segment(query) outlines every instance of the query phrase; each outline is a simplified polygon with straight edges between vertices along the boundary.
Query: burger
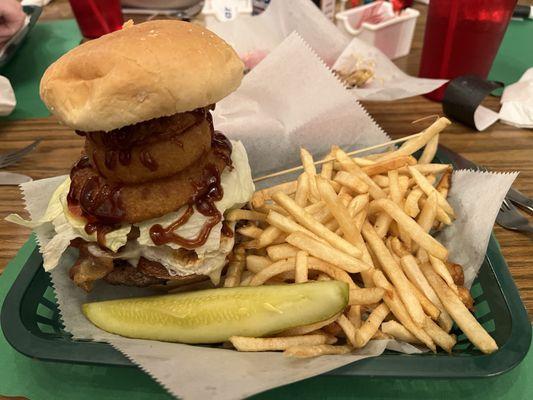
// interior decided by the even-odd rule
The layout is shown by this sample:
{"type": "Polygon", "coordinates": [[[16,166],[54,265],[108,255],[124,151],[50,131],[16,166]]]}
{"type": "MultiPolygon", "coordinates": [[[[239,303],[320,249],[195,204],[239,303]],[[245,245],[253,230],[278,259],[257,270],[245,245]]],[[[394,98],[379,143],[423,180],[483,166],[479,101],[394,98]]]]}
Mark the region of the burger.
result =
{"type": "Polygon", "coordinates": [[[45,215],[40,220],[29,223],[32,227],[44,225],[54,228],[49,240],[43,247],[45,269],[54,268],[67,248],[76,248],[78,258],[68,272],[74,283],[89,292],[97,280],[102,280],[115,285],[138,286],[170,285],[185,280],[210,279],[217,284],[234,244],[234,224],[225,221],[224,215],[228,210],[242,206],[251,198],[254,188],[246,152],[241,142],[232,141],[214,129],[211,113],[217,102],[237,89],[243,76],[243,64],[233,49],[215,34],[197,25],[173,20],[161,20],[134,25],[129,22],[120,30],[83,44],[64,55],[48,68],[41,81],[40,94],[47,107],[63,123],[74,129],[86,141],[81,156],[65,179],[54,192],[45,215]]]}

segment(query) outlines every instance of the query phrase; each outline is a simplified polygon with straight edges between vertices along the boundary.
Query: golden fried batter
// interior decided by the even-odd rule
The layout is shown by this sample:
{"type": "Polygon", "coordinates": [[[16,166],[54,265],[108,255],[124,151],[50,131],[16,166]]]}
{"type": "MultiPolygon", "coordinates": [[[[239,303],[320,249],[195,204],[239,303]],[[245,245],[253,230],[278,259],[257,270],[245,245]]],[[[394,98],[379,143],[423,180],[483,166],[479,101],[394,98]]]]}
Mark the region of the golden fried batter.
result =
{"type": "Polygon", "coordinates": [[[134,223],[161,216],[177,210],[184,205],[189,203],[197,191],[197,185],[204,183],[211,178],[213,169],[217,170],[220,175],[226,166],[230,155],[213,148],[192,167],[184,170],[170,177],[139,184],[129,185],[116,185],[102,177],[86,162],[81,162],[71,170],[71,186],[69,194],[69,206],[79,204],[84,212],[89,218],[103,223],[110,224],[121,222],[134,223]]]}
{"type": "Polygon", "coordinates": [[[199,111],[178,114],[168,117],[159,118],[109,132],[86,132],[85,150],[93,167],[105,178],[111,182],[122,183],[140,183],[173,175],[193,164],[200,157],[211,148],[211,129],[210,117],[203,109],[199,111]]]}

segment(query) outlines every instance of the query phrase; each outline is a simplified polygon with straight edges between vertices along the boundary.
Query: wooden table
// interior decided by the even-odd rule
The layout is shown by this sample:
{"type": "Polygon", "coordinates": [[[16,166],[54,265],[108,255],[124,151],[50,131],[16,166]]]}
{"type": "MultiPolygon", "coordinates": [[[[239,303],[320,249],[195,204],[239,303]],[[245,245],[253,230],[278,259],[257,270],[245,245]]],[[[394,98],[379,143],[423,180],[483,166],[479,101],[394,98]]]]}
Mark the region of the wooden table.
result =
{"type": "MultiPolygon", "coordinates": [[[[499,171],[521,171],[514,187],[533,198],[533,132],[529,130],[521,130],[498,123],[482,133],[478,133],[469,128],[457,123],[441,134],[441,142],[466,157],[491,169],[499,171]]],[[[46,138],[33,153],[18,164],[6,169],[30,175],[34,180],[67,173],[73,163],[79,156],[83,140],[67,127],[59,125],[54,117],[47,118],[0,123],[0,147],[2,152],[22,147],[38,136],[46,138]]],[[[364,104],[375,120],[394,138],[416,132],[419,129],[410,122],[424,116],[442,113],[441,105],[419,96],[414,98],[392,102],[377,102],[364,104]]],[[[505,230],[496,225],[495,231],[503,252],[530,316],[533,320],[533,237],[505,230]]],[[[0,272],[27,239],[30,230],[3,221],[3,217],[12,212],[25,214],[19,190],[15,187],[0,187],[0,272]]],[[[411,54],[395,62],[410,75],[417,75],[423,39],[426,13],[426,6],[416,5],[421,12],[417,25],[411,54]]],[[[56,0],[44,10],[43,19],[71,18],[70,9],[66,0],[56,0]]],[[[497,108],[498,99],[488,99],[486,106],[497,108]]]]}

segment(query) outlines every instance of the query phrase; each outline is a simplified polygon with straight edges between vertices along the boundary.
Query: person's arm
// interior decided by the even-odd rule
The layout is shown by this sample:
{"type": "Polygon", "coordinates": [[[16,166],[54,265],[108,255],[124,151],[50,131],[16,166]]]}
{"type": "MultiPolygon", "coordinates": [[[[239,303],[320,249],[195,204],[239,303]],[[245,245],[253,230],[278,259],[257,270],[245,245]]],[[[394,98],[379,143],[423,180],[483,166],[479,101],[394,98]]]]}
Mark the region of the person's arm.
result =
{"type": "Polygon", "coordinates": [[[16,0],[0,0],[0,45],[6,42],[15,34],[20,30],[24,23],[26,15],[23,11],[20,3],[16,0]]]}

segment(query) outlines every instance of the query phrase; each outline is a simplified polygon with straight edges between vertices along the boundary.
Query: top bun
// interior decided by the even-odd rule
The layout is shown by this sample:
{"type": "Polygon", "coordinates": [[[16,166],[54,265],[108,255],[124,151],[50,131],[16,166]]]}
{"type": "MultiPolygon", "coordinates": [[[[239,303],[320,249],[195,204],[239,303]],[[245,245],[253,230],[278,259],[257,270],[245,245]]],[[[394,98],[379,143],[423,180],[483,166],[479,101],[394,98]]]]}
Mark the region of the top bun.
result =
{"type": "Polygon", "coordinates": [[[236,53],[227,43],[210,31],[198,25],[174,20],[157,20],[134,25],[126,23],[124,28],[78,46],[60,58],[47,69],[41,81],[40,95],[49,110],[68,126],[81,131],[108,131],[151,119],[188,111],[215,103],[234,91],[239,85],[243,75],[243,64],[236,53]]]}

